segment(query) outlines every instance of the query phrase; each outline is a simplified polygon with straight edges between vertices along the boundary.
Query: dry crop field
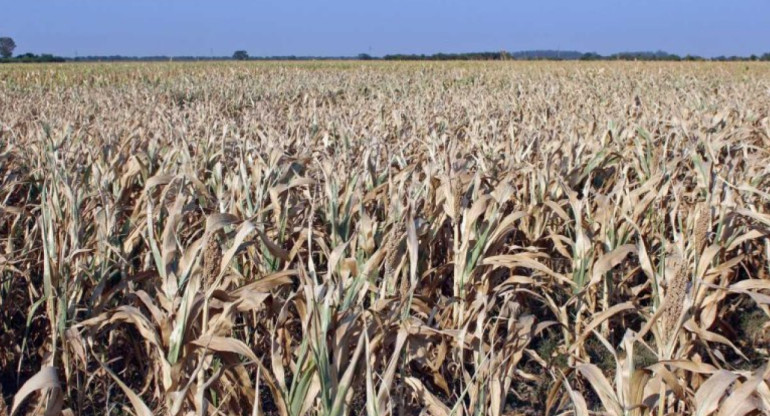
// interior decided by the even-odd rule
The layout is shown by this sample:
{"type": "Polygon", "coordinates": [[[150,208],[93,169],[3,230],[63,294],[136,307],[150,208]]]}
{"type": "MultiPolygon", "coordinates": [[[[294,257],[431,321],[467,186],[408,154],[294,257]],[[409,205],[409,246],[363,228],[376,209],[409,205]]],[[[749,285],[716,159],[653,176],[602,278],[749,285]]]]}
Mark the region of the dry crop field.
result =
{"type": "Polygon", "coordinates": [[[564,415],[767,414],[770,410],[770,117],[770,65],[738,63],[310,63],[104,64],[0,67],[0,413],[92,414],[429,415],[564,415]]]}

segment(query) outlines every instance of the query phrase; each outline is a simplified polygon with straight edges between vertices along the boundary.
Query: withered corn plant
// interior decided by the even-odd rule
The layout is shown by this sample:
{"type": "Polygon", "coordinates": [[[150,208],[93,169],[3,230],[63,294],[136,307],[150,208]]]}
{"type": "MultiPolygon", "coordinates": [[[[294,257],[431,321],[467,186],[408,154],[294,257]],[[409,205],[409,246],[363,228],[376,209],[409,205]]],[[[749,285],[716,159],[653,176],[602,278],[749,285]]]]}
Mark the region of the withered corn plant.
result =
{"type": "Polygon", "coordinates": [[[337,415],[750,415],[770,413],[770,117],[770,66],[758,63],[336,63],[107,64],[0,66],[0,414],[337,415]]]}

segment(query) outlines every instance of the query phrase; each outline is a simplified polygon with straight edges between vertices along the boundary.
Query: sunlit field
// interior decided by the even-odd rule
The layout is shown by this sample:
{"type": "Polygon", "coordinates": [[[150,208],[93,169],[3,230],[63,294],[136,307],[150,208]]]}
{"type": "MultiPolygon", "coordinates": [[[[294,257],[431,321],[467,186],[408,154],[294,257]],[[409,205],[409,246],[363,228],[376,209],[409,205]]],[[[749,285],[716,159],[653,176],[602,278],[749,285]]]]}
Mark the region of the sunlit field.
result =
{"type": "Polygon", "coordinates": [[[19,65],[0,67],[0,413],[183,415],[668,415],[753,415],[770,413],[770,63],[532,62],[447,63],[271,62],[19,65]]]}

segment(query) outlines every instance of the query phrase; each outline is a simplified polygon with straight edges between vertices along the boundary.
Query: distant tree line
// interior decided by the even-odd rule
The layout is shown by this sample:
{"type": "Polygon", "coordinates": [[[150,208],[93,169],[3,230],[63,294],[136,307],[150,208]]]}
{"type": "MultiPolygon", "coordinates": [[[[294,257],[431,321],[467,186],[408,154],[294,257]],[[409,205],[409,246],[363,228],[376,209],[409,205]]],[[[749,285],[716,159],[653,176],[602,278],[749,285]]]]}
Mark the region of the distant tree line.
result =
{"type": "Polygon", "coordinates": [[[17,62],[25,63],[32,62],[66,62],[65,58],[56,56],[49,54],[44,54],[38,55],[30,53],[21,54],[14,57],[13,54],[17,46],[13,38],[7,37],[0,37],[0,63],[17,62]]]}
{"type": "Polygon", "coordinates": [[[420,54],[391,54],[383,56],[381,59],[386,60],[426,60],[435,61],[458,60],[500,60],[509,59],[512,57],[506,52],[472,52],[470,53],[439,53],[430,55],[420,54]]]}
{"type": "Polygon", "coordinates": [[[5,62],[32,63],[48,63],[65,62],[68,60],[59,56],[55,56],[51,54],[44,54],[38,55],[30,53],[26,53],[24,54],[18,55],[12,58],[4,58],[5,62]]]}
{"type": "Polygon", "coordinates": [[[97,62],[102,61],[106,62],[117,61],[137,61],[141,62],[176,61],[190,62],[191,61],[225,61],[238,60],[259,61],[282,60],[294,61],[309,60],[354,60],[358,57],[344,56],[338,56],[334,57],[328,56],[304,56],[288,55],[266,56],[251,56],[245,57],[239,54],[239,57],[231,56],[168,56],[164,55],[156,56],[132,56],[112,55],[110,56],[84,56],[73,58],[64,58],[68,61],[77,62],[97,62]]]}
{"type": "Polygon", "coordinates": [[[89,56],[68,58],[45,54],[37,55],[30,53],[12,56],[17,44],[9,37],[0,37],[0,63],[21,62],[64,62],[68,61],[79,62],[112,61],[180,61],[273,60],[386,60],[421,61],[476,60],[498,61],[503,60],[581,60],[585,61],[602,60],[651,61],[770,61],[770,54],[743,56],[723,56],[708,58],[692,55],[681,56],[660,51],[623,52],[604,56],[594,52],[546,50],[484,52],[419,54],[389,54],[378,58],[365,53],[354,56],[271,56],[251,57],[246,50],[236,50],[232,56],[123,56],[119,55],[105,56],[89,56]]]}
{"type": "Polygon", "coordinates": [[[208,61],[223,61],[232,60],[233,58],[229,56],[212,56],[208,57],[194,56],[172,56],[162,55],[140,56],[129,56],[117,55],[95,56],[81,56],[73,58],[67,58],[67,61],[80,62],[103,62],[140,61],[150,62],[171,61],[199,61],[203,60],[208,61]]]}
{"type": "MultiPolygon", "coordinates": [[[[405,54],[397,54],[385,55],[380,59],[387,60],[417,60],[432,61],[455,60],[573,60],[591,61],[596,60],[650,61],[770,61],[770,53],[766,53],[760,56],[754,55],[747,57],[738,56],[707,58],[695,55],[680,56],[662,51],[650,52],[646,51],[638,52],[625,52],[608,55],[603,55],[593,52],[586,53],[575,51],[534,50],[533,51],[465,53],[449,54],[441,53],[429,55],[405,54]]],[[[368,59],[378,59],[369,57],[368,59]]]]}

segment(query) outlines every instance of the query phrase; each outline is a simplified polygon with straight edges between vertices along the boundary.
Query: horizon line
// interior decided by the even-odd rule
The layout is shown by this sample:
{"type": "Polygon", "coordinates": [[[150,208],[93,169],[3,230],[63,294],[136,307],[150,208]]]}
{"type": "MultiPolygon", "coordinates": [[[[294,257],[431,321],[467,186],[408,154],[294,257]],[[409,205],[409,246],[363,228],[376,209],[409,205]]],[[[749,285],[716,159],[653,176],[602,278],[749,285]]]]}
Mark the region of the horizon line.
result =
{"type": "MultiPolygon", "coordinates": [[[[305,54],[249,55],[248,59],[252,60],[284,58],[305,59],[359,59],[364,56],[370,59],[380,59],[397,56],[410,57],[426,57],[482,55],[505,54],[511,55],[534,54],[557,54],[556,58],[561,54],[573,56],[580,55],[601,57],[605,58],[616,57],[620,55],[648,55],[652,57],[688,57],[705,59],[728,58],[743,58],[760,57],[770,54],[770,51],[755,52],[748,55],[733,54],[729,55],[724,54],[707,56],[689,53],[683,54],[671,53],[662,49],[648,50],[627,50],[604,54],[593,51],[583,51],[575,49],[536,49],[502,50],[494,50],[455,52],[414,53],[400,52],[375,55],[366,52],[344,55],[309,55],[305,54]]],[[[33,55],[40,56],[52,56],[69,60],[104,58],[150,59],[171,58],[179,58],[205,60],[226,60],[233,59],[233,55],[217,55],[161,54],[138,55],[114,54],[91,54],[59,55],[44,52],[38,53],[28,51],[12,56],[15,58],[33,55]]],[[[233,53],[243,51],[249,53],[244,49],[238,49],[233,53]]]]}

